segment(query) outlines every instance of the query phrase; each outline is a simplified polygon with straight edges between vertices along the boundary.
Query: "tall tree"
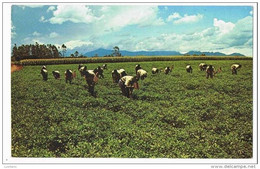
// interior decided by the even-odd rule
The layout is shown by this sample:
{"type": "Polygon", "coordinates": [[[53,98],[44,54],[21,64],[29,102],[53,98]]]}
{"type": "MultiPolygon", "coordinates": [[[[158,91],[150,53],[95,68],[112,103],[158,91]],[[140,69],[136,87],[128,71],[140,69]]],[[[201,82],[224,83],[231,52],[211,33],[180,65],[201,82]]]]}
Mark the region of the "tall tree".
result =
{"type": "Polygon", "coordinates": [[[121,56],[121,53],[119,52],[119,48],[120,47],[116,46],[113,48],[114,50],[113,56],[121,56]]]}
{"type": "Polygon", "coordinates": [[[20,60],[18,57],[18,50],[16,44],[15,44],[12,50],[12,60],[20,60]]]}
{"type": "Polygon", "coordinates": [[[63,58],[67,50],[67,46],[66,48],[65,44],[62,44],[62,50],[63,58]]]}
{"type": "Polygon", "coordinates": [[[55,45],[47,44],[48,45],[42,44],[40,45],[36,42],[35,44],[31,44],[27,45],[22,44],[21,46],[17,47],[17,45],[15,44],[12,50],[12,60],[14,60],[18,61],[22,59],[29,59],[46,58],[55,58],[60,57],[59,52],[56,46],[55,45]]]}
{"type": "Polygon", "coordinates": [[[74,55],[76,56],[74,57],[78,57],[79,53],[78,51],[75,51],[74,55]]]}
{"type": "Polygon", "coordinates": [[[59,53],[59,52],[56,46],[54,45],[52,45],[53,56],[54,58],[58,58],[60,56],[59,53]]]}

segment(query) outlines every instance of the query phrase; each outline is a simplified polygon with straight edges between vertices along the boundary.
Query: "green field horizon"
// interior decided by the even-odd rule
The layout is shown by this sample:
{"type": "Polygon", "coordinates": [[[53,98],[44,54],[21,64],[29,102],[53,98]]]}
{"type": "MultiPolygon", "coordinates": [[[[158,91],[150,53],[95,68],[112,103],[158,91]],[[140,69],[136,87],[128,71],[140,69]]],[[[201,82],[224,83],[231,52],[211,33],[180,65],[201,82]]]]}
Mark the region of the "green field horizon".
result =
{"type": "Polygon", "coordinates": [[[27,65],[45,65],[66,64],[70,64],[91,63],[107,63],[128,62],[137,62],[158,61],[171,61],[192,60],[242,60],[253,60],[253,58],[252,57],[240,56],[185,56],[179,55],[181,56],[134,56],[114,57],[85,57],[81,58],[73,57],[74,58],[68,57],[59,58],[45,59],[26,59],[19,61],[15,61],[11,63],[13,64],[17,64],[26,66],[27,65]]]}

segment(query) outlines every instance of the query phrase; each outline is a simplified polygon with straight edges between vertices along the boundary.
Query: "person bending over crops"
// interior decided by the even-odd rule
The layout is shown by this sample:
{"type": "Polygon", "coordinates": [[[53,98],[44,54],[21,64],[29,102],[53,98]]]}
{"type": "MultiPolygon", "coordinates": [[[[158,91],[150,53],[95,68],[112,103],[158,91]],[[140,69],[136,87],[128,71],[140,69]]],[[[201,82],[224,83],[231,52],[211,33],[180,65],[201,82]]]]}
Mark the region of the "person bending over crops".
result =
{"type": "Polygon", "coordinates": [[[156,74],[160,72],[161,71],[157,68],[152,68],[152,74],[156,74]]]}
{"type": "Polygon", "coordinates": [[[237,70],[241,68],[243,66],[240,64],[232,64],[231,67],[232,75],[235,74],[237,75],[237,70]]]}
{"type": "Polygon", "coordinates": [[[106,68],[107,70],[107,64],[103,64],[102,68],[105,70],[106,68]]]}
{"type": "Polygon", "coordinates": [[[120,79],[120,75],[116,69],[112,71],[112,77],[113,83],[118,83],[118,82],[120,79]]]}
{"type": "Polygon", "coordinates": [[[112,71],[112,79],[114,83],[118,83],[120,78],[121,78],[127,75],[125,70],[123,69],[116,70],[116,69],[112,71]]]}
{"type": "Polygon", "coordinates": [[[189,73],[192,73],[192,69],[191,65],[187,65],[186,67],[186,71],[189,73]]]}
{"type": "Polygon", "coordinates": [[[171,72],[173,68],[173,65],[170,69],[170,67],[166,67],[164,70],[165,75],[166,74],[170,74],[168,73],[171,72]]]}
{"type": "Polygon", "coordinates": [[[148,73],[146,73],[148,72],[142,69],[139,69],[137,72],[137,79],[139,80],[141,77],[141,80],[144,80],[147,76],[148,73]]]}
{"type": "Polygon", "coordinates": [[[121,69],[117,70],[120,75],[120,79],[121,78],[127,75],[126,71],[124,69],[121,69]]]}
{"type": "Polygon", "coordinates": [[[82,77],[83,77],[85,73],[87,70],[87,66],[83,66],[79,68],[79,71],[82,77]]]}
{"type": "Polygon", "coordinates": [[[201,71],[205,71],[208,65],[204,63],[200,63],[199,66],[199,67],[201,71]]]}
{"type": "Polygon", "coordinates": [[[84,72],[84,76],[88,85],[88,89],[89,93],[93,96],[95,96],[94,88],[96,83],[97,83],[98,79],[97,75],[95,74],[93,70],[86,70],[88,71],[84,72]]]}
{"type": "Polygon", "coordinates": [[[208,65],[210,66],[207,66],[206,71],[206,76],[207,80],[209,77],[212,78],[213,78],[215,71],[214,67],[212,65],[208,65]]]}
{"type": "Polygon", "coordinates": [[[140,65],[141,64],[139,64],[135,66],[135,71],[137,75],[137,71],[140,69],[142,69],[140,65]]]}
{"type": "Polygon", "coordinates": [[[136,76],[126,76],[122,77],[119,81],[119,86],[121,89],[123,95],[129,98],[132,98],[132,95],[134,88],[137,89],[139,89],[138,80],[136,76]]]}
{"type": "Polygon", "coordinates": [[[100,78],[104,78],[103,71],[103,70],[99,65],[98,68],[94,69],[94,73],[97,74],[98,77],[100,78]]]}
{"type": "Polygon", "coordinates": [[[60,72],[58,71],[52,71],[52,73],[55,79],[60,79],[60,72]]]}
{"type": "Polygon", "coordinates": [[[79,71],[82,66],[83,68],[83,64],[79,64],[78,67],[78,69],[79,71]]]}
{"type": "Polygon", "coordinates": [[[67,69],[65,72],[65,77],[66,83],[69,81],[71,85],[73,77],[73,73],[72,70],[67,69]]]}
{"type": "Polygon", "coordinates": [[[44,81],[47,81],[48,77],[48,72],[46,66],[43,66],[41,70],[41,74],[43,78],[44,81]]]}

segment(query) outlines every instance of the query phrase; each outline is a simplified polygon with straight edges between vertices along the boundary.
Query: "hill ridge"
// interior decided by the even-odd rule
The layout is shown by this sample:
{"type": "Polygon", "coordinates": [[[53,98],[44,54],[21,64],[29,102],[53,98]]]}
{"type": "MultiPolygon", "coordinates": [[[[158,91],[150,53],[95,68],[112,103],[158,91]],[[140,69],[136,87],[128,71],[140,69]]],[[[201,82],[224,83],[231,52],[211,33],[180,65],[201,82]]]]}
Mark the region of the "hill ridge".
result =
{"type": "MultiPolygon", "coordinates": [[[[190,51],[186,53],[183,54],[177,51],[134,51],[122,50],[119,52],[123,55],[121,56],[166,56],[185,55],[201,55],[205,54],[207,56],[245,56],[239,53],[233,53],[228,55],[220,52],[208,52],[194,51],[190,51]]],[[[113,50],[106,49],[102,48],[98,48],[98,49],[88,52],[84,53],[83,55],[87,57],[91,57],[96,56],[100,57],[113,54],[113,50]]]]}

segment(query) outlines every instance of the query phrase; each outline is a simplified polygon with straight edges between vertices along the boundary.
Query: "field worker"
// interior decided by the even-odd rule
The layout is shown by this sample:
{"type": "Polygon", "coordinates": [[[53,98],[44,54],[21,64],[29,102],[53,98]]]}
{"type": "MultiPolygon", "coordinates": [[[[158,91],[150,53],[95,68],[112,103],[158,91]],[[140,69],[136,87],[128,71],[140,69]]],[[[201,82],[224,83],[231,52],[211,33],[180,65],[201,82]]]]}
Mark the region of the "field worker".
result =
{"type": "Polygon", "coordinates": [[[135,71],[137,75],[137,71],[140,69],[142,69],[140,65],[141,64],[139,64],[135,66],[135,71]]]}
{"type": "Polygon", "coordinates": [[[82,66],[83,68],[83,64],[79,64],[78,67],[78,69],[79,71],[82,66]]]}
{"type": "Polygon", "coordinates": [[[126,71],[124,69],[120,69],[116,71],[120,74],[120,78],[121,78],[127,75],[126,71]]]}
{"type": "Polygon", "coordinates": [[[231,67],[232,74],[237,74],[237,70],[241,68],[243,66],[240,64],[232,64],[231,67]]]}
{"type": "Polygon", "coordinates": [[[112,71],[112,77],[113,83],[118,83],[120,79],[120,75],[116,69],[112,71]]]}
{"type": "Polygon", "coordinates": [[[136,76],[126,76],[122,77],[119,81],[119,86],[121,89],[123,95],[129,98],[132,98],[133,89],[136,88],[134,89],[139,89],[138,81],[136,76]]]}
{"type": "Polygon", "coordinates": [[[94,72],[98,77],[99,78],[104,78],[103,71],[103,67],[102,69],[99,65],[97,69],[96,67],[94,70],[94,72]]]}
{"type": "Polygon", "coordinates": [[[204,63],[200,63],[199,66],[199,67],[201,71],[205,71],[208,65],[204,63]]]}
{"type": "Polygon", "coordinates": [[[155,74],[160,72],[160,70],[159,69],[154,67],[153,69],[152,67],[152,74],[155,74]]]}
{"type": "Polygon", "coordinates": [[[60,79],[60,72],[58,71],[52,71],[52,73],[55,79],[60,79]]]}
{"type": "Polygon", "coordinates": [[[215,70],[213,66],[212,65],[208,65],[210,66],[207,66],[206,71],[206,76],[207,80],[209,77],[212,78],[213,78],[213,76],[215,72],[215,70]]]}
{"type": "Polygon", "coordinates": [[[169,74],[170,71],[171,73],[172,69],[173,68],[170,68],[169,66],[165,68],[164,71],[165,74],[169,74]]]}
{"type": "Polygon", "coordinates": [[[48,77],[48,72],[46,66],[43,66],[41,70],[41,73],[44,81],[47,81],[48,77]]]}
{"type": "Polygon", "coordinates": [[[94,72],[93,70],[86,70],[88,71],[84,72],[85,79],[88,85],[88,90],[92,96],[96,96],[95,95],[94,89],[96,82],[97,84],[98,78],[94,72]]]}
{"type": "Polygon", "coordinates": [[[69,81],[71,85],[73,77],[73,73],[72,70],[67,69],[65,72],[65,76],[66,84],[68,80],[69,81]]]}
{"type": "Polygon", "coordinates": [[[84,76],[84,74],[87,70],[87,66],[83,66],[79,68],[79,71],[82,77],[84,76]]]}
{"type": "Polygon", "coordinates": [[[191,65],[187,65],[186,67],[186,71],[189,73],[192,73],[192,69],[191,65]]]}
{"type": "Polygon", "coordinates": [[[106,68],[107,70],[107,64],[103,64],[102,68],[105,70],[106,68]]]}
{"type": "Polygon", "coordinates": [[[141,78],[141,80],[144,80],[147,76],[148,75],[147,71],[143,70],[144,69],[139,69],[137,72],[137,79],[141,78]]]}

